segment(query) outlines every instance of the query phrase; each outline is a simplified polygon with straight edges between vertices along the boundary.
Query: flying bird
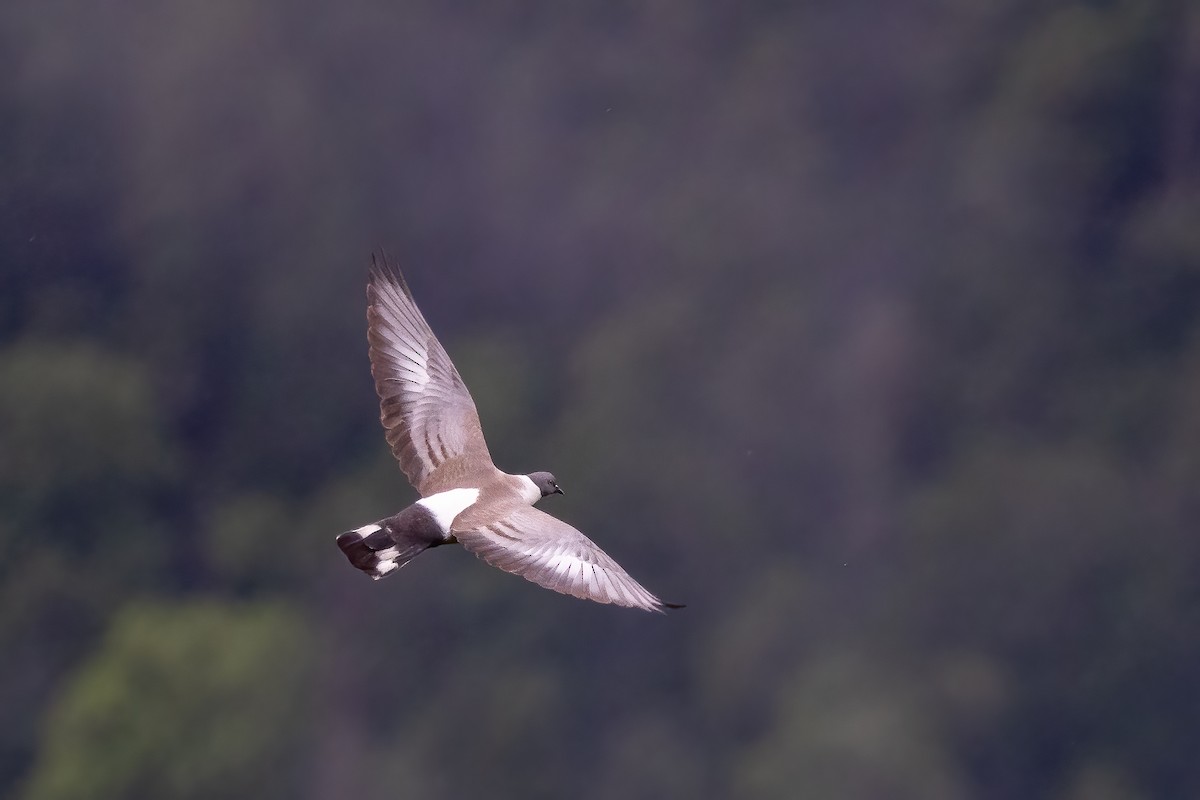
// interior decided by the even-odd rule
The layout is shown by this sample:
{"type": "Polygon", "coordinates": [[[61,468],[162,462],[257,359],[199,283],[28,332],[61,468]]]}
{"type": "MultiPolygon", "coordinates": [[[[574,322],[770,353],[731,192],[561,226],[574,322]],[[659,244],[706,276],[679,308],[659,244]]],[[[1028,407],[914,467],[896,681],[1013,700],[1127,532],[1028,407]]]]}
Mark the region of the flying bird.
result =
{"type": "Polygon", "coordinates": [[[385,259],[372,256],[367,292],[369,356],[388,444],[400,467],[422,498],[398,513],[339,535],[335,541],[352,565],[377,580],[395,572],[425,550],[456,542],[490,565],[522,577],[545,588],[584,599],[658,612],[683,606],[662,601],[632,578],[623,568],[576,528],[533,506],[544,497],[563,493],[553,473],[541,471],[524,474],[506,474],[492,463],[473,399],[455,367],[419,310],[400,271],[385,259]]]}

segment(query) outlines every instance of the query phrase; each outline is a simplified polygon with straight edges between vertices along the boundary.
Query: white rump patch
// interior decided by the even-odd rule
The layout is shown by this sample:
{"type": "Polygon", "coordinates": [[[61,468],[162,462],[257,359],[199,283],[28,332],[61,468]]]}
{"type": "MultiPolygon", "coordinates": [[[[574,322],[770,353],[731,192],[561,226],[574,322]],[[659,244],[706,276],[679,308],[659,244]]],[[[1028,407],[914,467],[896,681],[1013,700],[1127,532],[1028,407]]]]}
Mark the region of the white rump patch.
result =
{"type": "Polygon", "coordinates": [[[455,518],[478,499],[480,489],[458,488],[439,493],[416,501],[431,513],[444,534],[448,533],[455,518]]]}

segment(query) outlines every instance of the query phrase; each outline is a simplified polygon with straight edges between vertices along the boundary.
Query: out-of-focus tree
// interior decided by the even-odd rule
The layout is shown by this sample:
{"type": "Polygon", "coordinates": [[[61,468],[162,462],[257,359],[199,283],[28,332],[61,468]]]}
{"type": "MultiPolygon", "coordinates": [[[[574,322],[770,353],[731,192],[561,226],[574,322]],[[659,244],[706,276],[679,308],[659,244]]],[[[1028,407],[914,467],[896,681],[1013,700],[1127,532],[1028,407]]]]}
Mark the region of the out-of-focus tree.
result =
{"type": "Polygon", "coordinates": [[[191,603],[184,605],[140,604],[123,609],[95,653],[80,667],[53,708],[46,725],[44,746],[25,795],[30,800],[67,800],[71,798],[208,798],[225,795],[290,798],[302,791],[307,777],[301,766],[310,735],[305,725],[311,697],[309,680],[314,653],[307,625],[294,611],[270,604],[245,606],[191,603]]]}
{"type": "Polygon", "coordinates": [[[898,664],[883,664],[856,654],[827,653],[811,660],[791,681],[775,689],[776,701],[771,721],[760,740],[748,746],[737,765],[736,796],[751,798],[788,798],[800,791],[835,800],[851,800],[864,797],[951,800],[970,797],[943,734],[935,728],[937,716],[931,712],[920,681],[913,681],[898,664]]]}
{"type": "Polygon", "coordinates": [[[0,703],[11,721],[0,735],[0,781],[18,773],[33,748],[31,736],[42,707],[63,673],[94,640],[110,612],[130,592],[149,591],[171,585],[175,574],[165,505],[176,486],[177,455],[159,421],[145,371],[137,363],[89,344],[49,345],[19,343],[0,351],[0,575],[0,647],[7,655],[0,663],[0,703]]]}

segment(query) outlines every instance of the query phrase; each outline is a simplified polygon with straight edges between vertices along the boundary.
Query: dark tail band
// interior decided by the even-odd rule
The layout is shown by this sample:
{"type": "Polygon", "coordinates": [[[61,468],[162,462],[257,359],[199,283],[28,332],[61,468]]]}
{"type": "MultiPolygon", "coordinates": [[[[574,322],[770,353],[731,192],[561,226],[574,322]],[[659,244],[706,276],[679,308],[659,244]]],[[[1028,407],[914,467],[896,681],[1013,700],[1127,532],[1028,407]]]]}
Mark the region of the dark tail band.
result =
{"type": "Polygon", "coordinates": [[[427,544],[411,541],[402,545],[396,541],[385,526],[379,523],[374,523],[339,535],[336,540],[338,546],[353,566],[367,574],[375,581],[395,571],[406,564],[414,557],[427,548],[427,544]]]}

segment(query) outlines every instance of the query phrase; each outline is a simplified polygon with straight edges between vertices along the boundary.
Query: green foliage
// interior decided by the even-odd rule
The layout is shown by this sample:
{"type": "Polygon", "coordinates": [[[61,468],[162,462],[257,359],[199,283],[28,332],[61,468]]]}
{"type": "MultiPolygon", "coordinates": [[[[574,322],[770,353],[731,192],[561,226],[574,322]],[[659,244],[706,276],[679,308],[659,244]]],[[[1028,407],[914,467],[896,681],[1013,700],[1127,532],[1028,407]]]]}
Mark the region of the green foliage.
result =
{"type": "Polygon", "coordinates": [[[817,657],[780,689],[772,724],[742,758],[734,795],[749,798],[793,798],[796,786],[819,797],[836,800],[878,796],[883,797],[942,800],[968,796],[961,779],[956,772],[947,742],[930,724],[936,717],[920,695],[921,687],[893,665],[880,665],[855,654],[832,654],[817,657]]]}
{"type": "Polygon", "coordinates": [[[160,506],[173,489],[178,475],[178,457],[160,420],[148,378],[138,363],[87,343],[72,345],[19,342],[0,351],[0,652],[0,702],[10,723],[0,735],[0,781],[9,780],[29,758],[36,721],[65,671],[88,648],[110,612],[129,592],[169,584],[169,526],[160,506]]]}
{"type": "Polygon", "coordinates": [[[216,796],[294,797],[304,781],[296,766],[305,749],[306,735],[301,724],[307,714],[313,649],[305,623],[291,610],[269,605],[239,607],[212,603],[191,603],[179,606],[140,604],[121,610],[97,650],[70,681],[48,718],[43,751],[25,796],[31,800],[64,800],[68,798],[210,798],[216,796]]]}
{"type": "Polygon", "coordinates": [[[108,353],[93,344],[57,346],[28,343],[0,351],[0,448],[6,456],[0,463],[0,481],[6,505],[15,520],[28,521],[39,518],[76,521],[84,530],[62,533],[80,545],[87,540],[86,529],[99,509],[115,513],[129,503],[121,494],[147,495],[170,479],[173,467],[171,449],[165,442],[147,377],[138,363],[108,353]]]}

